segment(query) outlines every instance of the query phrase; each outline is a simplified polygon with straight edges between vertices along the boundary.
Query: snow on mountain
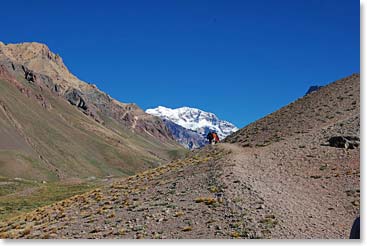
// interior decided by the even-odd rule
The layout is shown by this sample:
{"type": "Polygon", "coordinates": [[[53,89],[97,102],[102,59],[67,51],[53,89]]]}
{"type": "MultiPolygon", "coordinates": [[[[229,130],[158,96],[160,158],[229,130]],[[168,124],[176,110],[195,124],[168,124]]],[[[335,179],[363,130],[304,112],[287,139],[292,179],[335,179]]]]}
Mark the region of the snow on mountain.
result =
{"type": "Polygon", "coordinates": [[[207,143],[205,136],[204,136],[200,134],[195,131],[185,128],[169,120],[165,119],[163,119],[163,121],[176,140],[178,142],[182,145],[189,149],[195,149],[199,148],[203,146],[207,143]]]}
{"type": "Polygon", "coordinates": [[[175,109],[168,108],[161,106],[153,109],[147,109],[146,113],[157,116],[161,118],[172,122],[182,127],[196,132],[201,135],[204,141],[206,134],[210,131],[217,131],[218,135],[221,140],[227,136],[238,130],[238,128],[228,121],[220,120],[215,114],[208,112],[203,111],[195,108],[183,107],[175,109]]]}

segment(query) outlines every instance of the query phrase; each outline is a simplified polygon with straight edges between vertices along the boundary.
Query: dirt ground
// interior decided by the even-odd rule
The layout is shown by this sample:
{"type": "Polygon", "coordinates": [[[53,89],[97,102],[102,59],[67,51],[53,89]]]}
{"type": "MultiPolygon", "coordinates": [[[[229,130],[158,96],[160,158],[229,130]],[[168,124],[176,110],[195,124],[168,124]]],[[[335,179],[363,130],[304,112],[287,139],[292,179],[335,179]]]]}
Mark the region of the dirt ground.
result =
{"type": "Polygon", "coordinates": [[[127,238],[132,239],[145,238],[164,239],[197,238],[209,239],[220,238],[245,238],[302,239],[307,238],[320,239],[331,238],[336,239],[347,238],[354,218],[359,214],[359,149],[347,150],[330,147],[316,148],[320,140],[313,133],[303,136],[302,141],[313,139],[306,146],[302,146],[293,138],[263,148],[243,148],[233,144],[223,144],[208,147],[195,153],[191,157],[127,178],[115,182],[111,185],[66,200],[21,216],[0,224],[1,238],[127,238]]]}

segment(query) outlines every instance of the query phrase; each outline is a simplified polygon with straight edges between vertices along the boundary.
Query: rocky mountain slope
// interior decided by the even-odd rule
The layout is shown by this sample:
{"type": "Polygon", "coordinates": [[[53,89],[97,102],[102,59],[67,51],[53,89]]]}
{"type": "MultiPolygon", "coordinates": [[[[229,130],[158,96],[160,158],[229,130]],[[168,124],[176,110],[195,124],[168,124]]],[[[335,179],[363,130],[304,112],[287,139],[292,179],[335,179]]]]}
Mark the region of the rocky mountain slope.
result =
{"type": "Polygon", "coordinates": [[[207,144],[206,136],[209,131],[213,131],[217,132],[220,139],[223,139],[227,136],[238,130],[238,128],[228,121],[220,120],[215,114],[203,111],[195,108],[183,107],[175,109],[168,108],[160,106],[153,109],[147,109],[146,112],[159,117],[163,119],[167,126],[171,131],[176,140],[187,148],[192,149],[201,147],[207,144]]]}
{"type": "Polygon", "coordinates": [[[193,149],[201,148],[202,147],[208,143],[205,137],[197,132],[183,127],[169,120],[163,118],[163,121],[172,134],[176,141],[188,149],[192,150],[193,149]]]}
{"type": "Polygon", "coordinates": [[[352,75],[310,94],[229,136],[227,142],[194,151],[187,157],[127,178],[118,179],[101,188],[19,216],[0,223],[0,238],[226,238],[327,239],[348,238],[353,219],[360,213],[360,151],[358,143],[360,129],[359,98],[359,75],[352,75]],[[331,138],[344,135],[344,140],[353,141],[349,144],[334,144],[331,138]],[[272,138],[276,132],[282,138],[272,138]],[[282,120],[287,124],[281,125],[282,120]]]}
{"type": "Polygon", "coordinates": [[[105,176],[110,175],[129,175],[166,162],[184,150],[174,141],[171,134],[161,119],[147,114],[134,104],[126,104],[116,101],[93,85],[81,81],[69,72],[59,55],[52,53],[47,46],[37,43],[6,44],[0,43],[0,170],[1,176],[10,177],[17,177],[41,180],[54,180],[75,177],[105,176]]]}
{"type": "Polygon", "coordinates": [[[32,42],[33,43],[9,44],[5,45],[0,42],[0,59],[9,70],[18,64],[22,66],[25,78],[29,81],[44,85],[57,94],[62,96],[84,113],[88,115],[100,123],[106,124],[107,118],[111,118],[135,132],[151,135],[162,140],[169,139],[172,137],[161,120],[158,118],[145,113],[136,104],[126,104],[115,100],[105,93],[99,90],[96,85],[90,84],[80,80],[70,72],[64,64],[60,56],[51,52],[47,46],[43,44],[32,42]],[[38,77],[36,73],[41,74],[38,77]]]}
{"type": "MultiPolygon", "coordinates": [[[[245,147],[250,146],[263,146],[268,145],[273,142],[277,142],[291,136],[305,134],[313,130],[322,128],[336,122],[344,120],[347,118],[359,115],[360,109],[359,103],[360,97],[360,91],[359,87],[360,79],[359,73],[342,79],[321,88],[317,91],[306,95],[275,112],[270,114],[259,120],[247,126],[226,138],[225,141],[231,143],[238,143],[245,147]]],[[[359,131],[352,133],[359,135],[359,131]]]]}

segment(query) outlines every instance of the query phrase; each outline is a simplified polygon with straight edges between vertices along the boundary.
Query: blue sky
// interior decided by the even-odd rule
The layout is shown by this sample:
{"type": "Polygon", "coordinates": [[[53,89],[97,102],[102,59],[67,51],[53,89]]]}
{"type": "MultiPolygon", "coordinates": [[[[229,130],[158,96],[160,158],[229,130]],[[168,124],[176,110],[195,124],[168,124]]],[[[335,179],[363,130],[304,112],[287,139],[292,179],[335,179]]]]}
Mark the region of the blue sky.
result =
{"type": "Polygon", "coordinates": [[[2,1],[0,41],[11,43],[35,41],[47,44],[51,50],[61,55],[69,69],[82,80],[95,84],[104,91],[122,102],[134,102],[144,109],[161,105],[169,107],[191,106],[212,112],[240,127],[260,118],[301,97],[311,85],[322,85],[360,71],[359,0],[266,0],[260,1],[234,0],[212,1],[196,0],[144,1],[140,0],[130,1],[39,1],[2,1]]]}

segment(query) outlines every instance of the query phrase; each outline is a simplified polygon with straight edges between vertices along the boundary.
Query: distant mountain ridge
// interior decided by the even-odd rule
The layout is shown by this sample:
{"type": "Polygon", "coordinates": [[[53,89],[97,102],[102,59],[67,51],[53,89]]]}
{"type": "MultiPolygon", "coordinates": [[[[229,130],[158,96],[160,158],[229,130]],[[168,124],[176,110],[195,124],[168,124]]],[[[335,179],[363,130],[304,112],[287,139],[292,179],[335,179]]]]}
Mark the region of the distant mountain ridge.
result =
{"type": "Polygon", "coordinates": [[[201,110],[196,108],[184,107],[173,109],[161,106],[156,107],[158,108],[151,109],[147,109],[146,113],[157,116],[163,119],[167,126],[171,131],[176,140],[185,146],[190,149],[202,147],[206,142],[206,136],[209,131],[213,131],[217,132],[219,137],[221,140],[238,130],[236,126],[229,122],[218,118],[215,114],[201,110]]]}
{"type": "Polygon", "coordinates": [[[313,92],[317,91],[322,88],[322,86],[314,85],[312,86],[310,86],[310,87],[306,93],[305,95],[309,94],[313,92]]]}

